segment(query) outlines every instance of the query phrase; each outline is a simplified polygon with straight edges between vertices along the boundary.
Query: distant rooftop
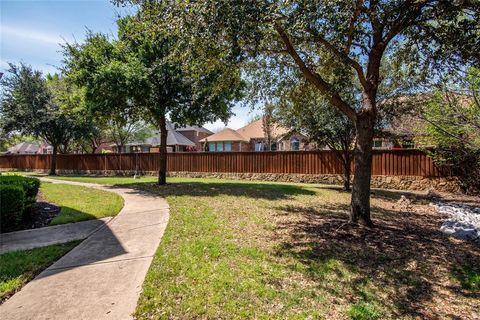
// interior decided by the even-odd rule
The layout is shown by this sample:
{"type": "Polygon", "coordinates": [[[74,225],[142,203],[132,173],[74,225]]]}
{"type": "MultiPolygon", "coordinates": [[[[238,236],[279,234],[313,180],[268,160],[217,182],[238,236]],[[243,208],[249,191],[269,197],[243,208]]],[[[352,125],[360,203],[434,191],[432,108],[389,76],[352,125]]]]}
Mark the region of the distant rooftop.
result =
{"type": "MultiPolygon", "coordinates": [[[[199,141],[203,142],[210,141],[208,142],[223,141],[243,141],[248,142],[252,139],[264,139],[265,133],[263,127],[263,122],[262,118],[236,130],[226,128],[223,130],[199,141]]],[[[274,124],[272,132],[272,136],[276,137],[280,137],[288,133],[288,129],[278,125],[274,124]]]]}
{"type": "Polygon", "coordinates": [[[7,153],[16,154],[34,154],[38,152],[39,150],[39,145],[35,143],[25,142],[21,142],[21,143],[9,148],[7,152],[7,153]]]}
{"type": "MultiPolygon", "coordinates": [[[[167,121],[166,125],[168,134],[167,135],[167,145],[170,146],[178,145],[179,146],[195,146],[195,143],[190,140],[180,133],[175,130],[172,123],[167,121]]],[[[136,141],[125,144],[128,146],[141,145],[149,145],[156,146],[160,145],[160,135],[159,131],[154,131],[151,136],[148,137],[142,141],[136,141]]]]}
{"type": "Polygon", "coordinates": [[[190,140],[180,133],[176,131],[174,126],[171,122],[167,122],[167,129],[168,133],[167,138],[167,145],[191,146],[195,146],[195,143],[190,140]]]}
{"type": "Polygon", "coordinates": [[[206,138],[200,140],[200,142],[207,142],[226,141],[241,141],[248,142],[249,140],[234,130],[229,128],[225,128],[225,129],[206,138]]]}
{"type": "Polygon", "coordinates": [[[213,132],[203,127],[196,126],[192,126],[186,125],[188,126],[180,127],[176,128],[175,130],[180,132],[185,131],[196,131],[205,133],[209,134],[213,134],[213,132]]]}

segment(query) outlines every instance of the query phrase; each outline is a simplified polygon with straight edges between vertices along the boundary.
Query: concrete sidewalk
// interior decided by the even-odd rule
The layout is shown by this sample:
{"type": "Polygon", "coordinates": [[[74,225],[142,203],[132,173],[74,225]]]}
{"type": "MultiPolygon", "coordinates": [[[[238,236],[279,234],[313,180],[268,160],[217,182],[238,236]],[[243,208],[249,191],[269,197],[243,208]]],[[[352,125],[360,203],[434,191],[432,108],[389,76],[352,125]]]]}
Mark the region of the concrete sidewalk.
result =
{"type": "Polygon", "coordinates": [[[86,238],[110,221],[112,217],[103,218],[79,222],[53,226],[7,233],[0,234],[0,254],[12,251],[25,250],[56,244],[64,243],[75,240],[81,240],[86,238]]]}
{"type": "Polygon", "coordinates": [[[128,188],[117,188],[92,184],[42,179],[49,182],[81,185],[118,193],[125,199],[125,206],[118,215],[29,283],[0,307],[1,320],[15,319],[132,319],[145,276],[167,224],[169,216],[168,204],[163,198],[128,188]]]}

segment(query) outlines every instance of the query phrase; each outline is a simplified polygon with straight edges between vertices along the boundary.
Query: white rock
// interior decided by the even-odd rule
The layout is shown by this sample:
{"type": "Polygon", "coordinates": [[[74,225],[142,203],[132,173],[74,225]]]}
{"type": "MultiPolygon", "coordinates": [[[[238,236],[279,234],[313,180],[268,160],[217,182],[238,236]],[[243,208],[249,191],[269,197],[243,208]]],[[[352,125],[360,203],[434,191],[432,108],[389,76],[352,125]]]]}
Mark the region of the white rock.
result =
{"type": "Polygon", "coordinates": [[[472,240],[480,243],[480,208],[476,208],[460,203],[448,203],[436,202],[429,205],[433,207],[445,218],[440,230],[444,233],[448,235],[467,240],[472,240]]]}

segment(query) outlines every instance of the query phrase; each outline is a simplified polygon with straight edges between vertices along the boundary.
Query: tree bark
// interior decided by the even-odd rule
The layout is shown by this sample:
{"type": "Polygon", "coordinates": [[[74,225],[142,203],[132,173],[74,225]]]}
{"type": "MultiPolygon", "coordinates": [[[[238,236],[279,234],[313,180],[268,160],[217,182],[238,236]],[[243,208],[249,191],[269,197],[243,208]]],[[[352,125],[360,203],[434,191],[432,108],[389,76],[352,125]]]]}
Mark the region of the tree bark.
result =
{"type": "Polygon", "coordinates": [[[350,213],[350,220],[354,223],[360,222],[371,228],[373,225],[370,215],[370,190],[372,158],[372,150],[374,130],[375,115],[371,112],[366,111],[358,114],[356,123],[355,124],[357,134],[354,152],[354,163],[355,163],[353,184],[350,213]]]}
{"type": "Polygon", "coordinates": [[[161,116],[159,120],[160,138],[160,160],[159,165],[158,184],[161,185],[165,185],[166,183],[167,161],[167,136],[168,134],[166,126],[166,120],[165,116],[161,116]]]}
{"type": "Polygon", "coordinates": [[[350,152],[351,151],[347,150],[343,152],[343,162],[344,168],[343,172],[344,176],[344,183],[343,190],[346,191],[351,191],[350,181],[351,171],[351,157],[350,152]]]}
{"type": "Polygon", "coordinates": [[[51,146],[53,147],[52,155],[51,159],[51,163],[49,175],[56,175],[56,168],[57,160],[58,146],[56,145],[51,146]]]}
{"type": "Polygon", "coordinates": [[[347,145],[345,147],[344,145],[344,150],[340,150],[336,148],[334,143],[333,142],[330,144],[326,144],[329,146],[330,150],[332,150],[338,159],[342,162],[343,170],[342,174],[343,176],[343,190],[346,191],[351,191],[351,155],[347,145]]]}

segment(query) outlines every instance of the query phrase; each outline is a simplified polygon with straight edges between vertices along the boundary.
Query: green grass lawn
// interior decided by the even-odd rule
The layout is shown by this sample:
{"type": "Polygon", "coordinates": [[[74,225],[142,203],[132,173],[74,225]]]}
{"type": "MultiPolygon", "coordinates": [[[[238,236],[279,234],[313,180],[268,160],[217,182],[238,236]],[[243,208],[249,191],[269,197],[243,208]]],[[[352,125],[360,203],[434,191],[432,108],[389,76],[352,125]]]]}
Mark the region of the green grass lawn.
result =
{"type": "Polygon", "coordinates": [[[372,212],[376,228],[370,230],[348,224],[349,195],[334,187],[296,184],[205,179],[169,178],[167,186],[156,186],[147,179],[139,181],[127,178],[105,178],[75,177],[63,179],[90,182],[120,184],[161,195],[167,199],[170,206],[170,220],[147,275],[136,311],[137,319],[241,319],[245,318],[268,319],[379,319],[449,318],[453,315],[463,319],[474,319],[478,312],[478,287],[464,283],[476,283],[480,262],[480,251],[474,244],[445,237],[438,230],[441,223],[440,217],[428,205],[428,201],[409,195],[413,202],[407,213],[395,203],[402,193],[391,191],[376,191],[372,198],[372,212]],[[459,276],[459,266],[468,271],[459,276]]]}
{"type": "Polygon", "coordinates": [[[74,241],[64,244],[54,245],[30,250],[5,253],[0,255],[0,301],[3,301],[17,291],[29,281],[42,271],[52,264],[81,242],[79,241],[74,241]]]}
{"type": "Polygon", "coordinates": [[[79,186],[48,183],[42,182],[40,189],[41,195],[46,201],[51,202],[61,207],[60,214],[53,219],[50,224],[55,225],[81,221],[101,218],[109,216],[114,216],[120,211],[123,206],[123,198],[115,193],[79,186]]]}

